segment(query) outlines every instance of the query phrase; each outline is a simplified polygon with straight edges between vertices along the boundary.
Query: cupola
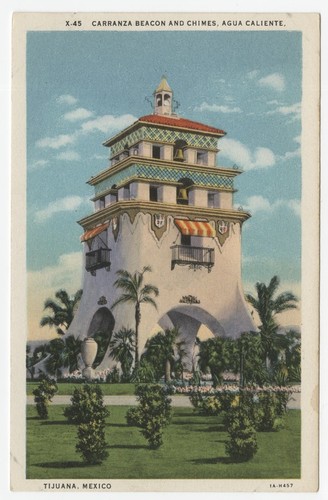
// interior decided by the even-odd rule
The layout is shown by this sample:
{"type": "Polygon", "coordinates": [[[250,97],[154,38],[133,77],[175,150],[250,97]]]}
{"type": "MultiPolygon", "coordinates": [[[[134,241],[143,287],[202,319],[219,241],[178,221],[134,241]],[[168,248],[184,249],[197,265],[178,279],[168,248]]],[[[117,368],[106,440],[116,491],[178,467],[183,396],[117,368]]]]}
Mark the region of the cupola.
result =
{"type": "Polygon", "coordinates": [[[168,83],[165,77],[163,77],[159,85],[154,92],[154,109],[155,114],[164,115],[172,115],[172,110],[173,92],[168,83]]]}

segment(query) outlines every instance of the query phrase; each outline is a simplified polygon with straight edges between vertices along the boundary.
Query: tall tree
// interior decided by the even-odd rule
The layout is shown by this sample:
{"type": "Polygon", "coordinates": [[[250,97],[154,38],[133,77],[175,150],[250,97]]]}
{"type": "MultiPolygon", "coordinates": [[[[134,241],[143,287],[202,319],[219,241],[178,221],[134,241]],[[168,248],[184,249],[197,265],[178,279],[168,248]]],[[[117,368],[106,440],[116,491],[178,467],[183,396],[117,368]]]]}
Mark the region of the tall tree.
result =
{"type": "Polygon", "coordinates": [[[133,364],[133,357],[135,350],[135,332],[131,329],[123,328],[113,334],[113,338],[110,342],[110,346],[111,350],[110,355],[114,360],[119,362],[121,366],[124,380],[127,381],[131,373],[131,369],[133,364]]]}
{"type": "Polygon", "coordinates": [[[253,307],[259,316],[261,323],[259,327],[262,343],[265,359],[270,363],[276,362],[279,351],[283,348],[284,341],[282,335],[278,334],[278,324],[276,320],[276,316],[284,311],[295,309],[298,301],[297,297],[291,292],[284,292],[277,295],[277,291],[279,287],[280,283],[278,276],[274,276],[270,281],[268,286],[264,283],[255,283],[257,295],[256,297],[251,294],[246,294],[246,299],[253,307]]]}
{"type": "Polygon", "coordinates": [[[144,274],[147,272],[151,272],[151,268],[149,266],[145,266],[142,270],[131,273],[125,270],[120,270],[116,273],[118,277],[113,286],[115,286],[123,291],[122,295],[112,304],[112,310],[118,305],[124,303],[133,303],[135,310],[135,368],[138,369],[139,363],[139,327],[141,319],[141,304],[149,304],[157,309],[157,304],[152,296],[159,296],[159,291],[157,287],[151,284],[144,284],[144,274]]]}
{"type": "Polygon", "coordinates": [[[174,328],[172,329],[167,329],[163,332],[159,332],[148,340],[145,347],[146,350],[145,355],[145,359],[152,363],[157,370],[161,377],[164,373],[166,383],[170,381],[172,368],[176,362],[176,353],[178,356],[178,347],[180,350],[180,356],[182,353],[182,342],[177,343],[177,340],[179,333],[178,329],[174,328]]]}
{"type": "Polygon", "coordinates": [[[55,296],[58,301],[48,298],[44,304],[44,310],[49,309],[51,310],[52,314],[43,317],[40,322],[40,326],[56,327],[56,330],[59,335],[64,335],[72,321],[78,304],[82,296],[82,291],[80,288],[71,298],[65,290],[61,289],[56,292],[55,296]]]}
{"type": "Polygon", "coordinates": [[[211,338],[205,341],[200,342],[199,346],[198,363],[200,369],[204,374],[208,369],[212,375],[213,387],[221,383],[223,371],[229,367],[230,359],[229,350],[226,345],[227,343],[226,339],[218,337],[214,337],[216,338],[211,338]]]}

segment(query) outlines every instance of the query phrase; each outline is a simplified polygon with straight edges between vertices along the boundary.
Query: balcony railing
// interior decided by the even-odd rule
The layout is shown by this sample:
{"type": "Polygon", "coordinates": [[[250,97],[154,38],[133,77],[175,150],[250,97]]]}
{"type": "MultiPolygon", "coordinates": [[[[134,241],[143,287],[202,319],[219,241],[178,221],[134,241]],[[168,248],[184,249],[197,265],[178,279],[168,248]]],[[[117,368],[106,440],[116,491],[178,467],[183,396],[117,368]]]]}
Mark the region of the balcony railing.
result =
{"type": "Polygon", "coordinates": [[[206,267],[209,273],[214,265],[214,248],[198,247],[189,246],[183,245],[175,245],[171,247],[172,251],[171,269],[173,270],[176,265],[187,265],[194,270],[199,269],[202,267],[206,267]]]}
{"type": "Polygon", "coordinates": [[[91,272],[92,275],[96,275],[96,270],[104,268],[109,272],[111,264],[110,259],[110,249],[103,248],[99,248],[99,249],[92,251],[86,253],[86,263],[85,267],[88,272],[91,272]]]}

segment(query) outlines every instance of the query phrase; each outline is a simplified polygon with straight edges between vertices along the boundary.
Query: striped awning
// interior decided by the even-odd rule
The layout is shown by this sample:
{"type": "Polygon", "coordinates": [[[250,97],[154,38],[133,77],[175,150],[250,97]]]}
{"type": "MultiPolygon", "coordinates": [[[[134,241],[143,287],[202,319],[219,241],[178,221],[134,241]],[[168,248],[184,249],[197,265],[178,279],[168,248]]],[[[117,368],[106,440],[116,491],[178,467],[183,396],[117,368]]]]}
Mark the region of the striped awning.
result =
{"type": "Polygon", "coordinates": [[[81,242],[84,242],[89,240],[93,238],[98,235],[104,231],[109,227],[109,223],[105,223],[85,232],[80,238],[81,242]]]}
{"type": "Polygon", "coordinates": [[[207,222],[198,221],[194,221],[182,219],[174,219],[175,224],[183,235],[197,236],[214,237],[216,236],[216,232],[214,228],[207,222]]]}

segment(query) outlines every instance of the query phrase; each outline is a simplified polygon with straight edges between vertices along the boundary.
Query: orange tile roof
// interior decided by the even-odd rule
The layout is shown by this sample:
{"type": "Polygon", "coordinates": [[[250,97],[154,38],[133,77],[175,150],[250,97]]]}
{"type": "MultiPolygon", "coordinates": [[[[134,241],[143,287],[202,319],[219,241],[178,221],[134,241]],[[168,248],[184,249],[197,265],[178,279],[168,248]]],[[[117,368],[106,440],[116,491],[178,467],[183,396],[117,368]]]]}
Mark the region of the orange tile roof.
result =
{"type": "Polygon", "coordinates": [[[181,128],[193,129],[198,131],[207,132],[220,135],[225,135],[226,132],[220,129],[187,119],[177,117],[173,118],[169,116],[159,115],[151,114],[153,115],[146,115],[140,118],[139,118],[138,122],[145,122],[176,127],[181,128]]]}

